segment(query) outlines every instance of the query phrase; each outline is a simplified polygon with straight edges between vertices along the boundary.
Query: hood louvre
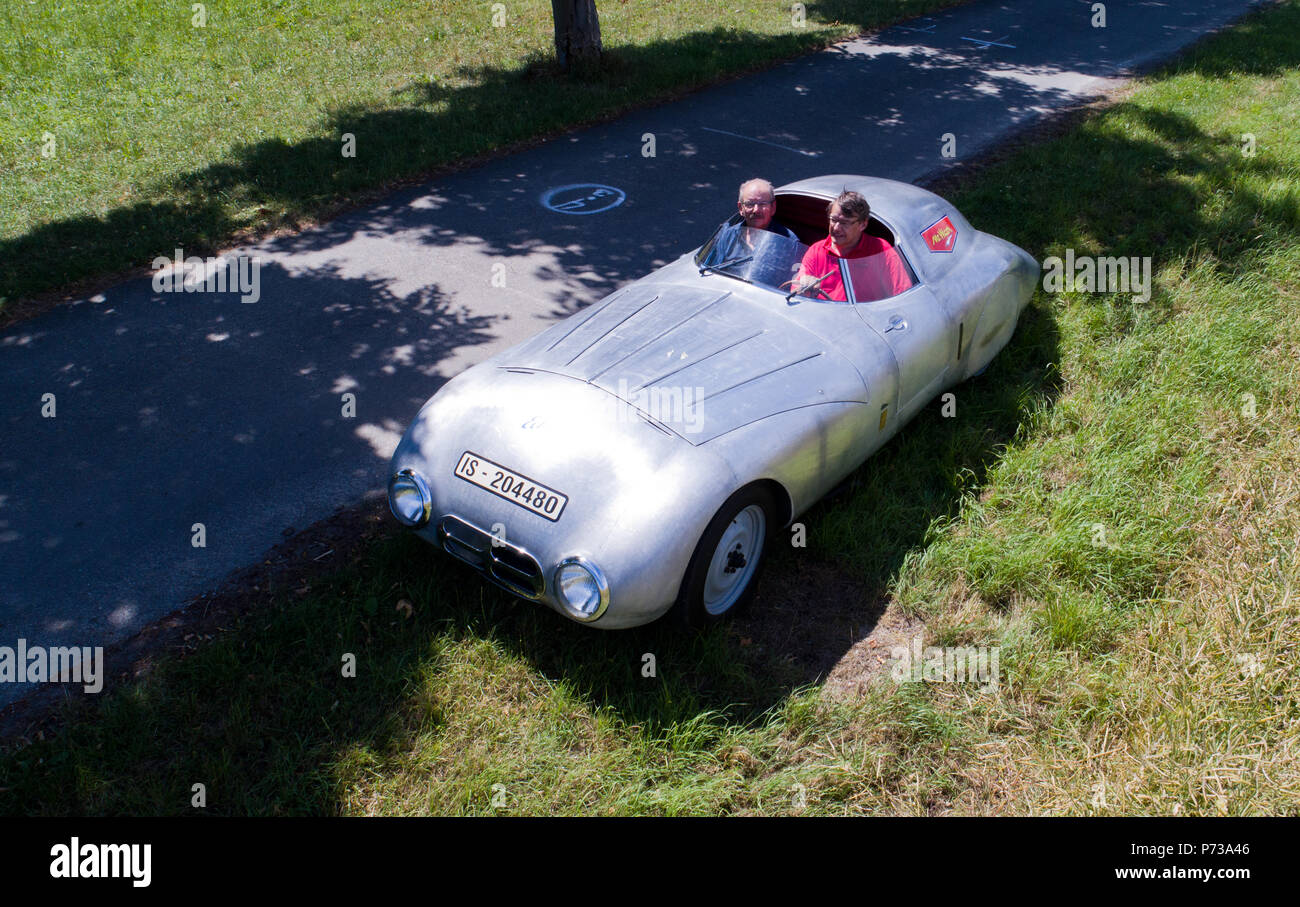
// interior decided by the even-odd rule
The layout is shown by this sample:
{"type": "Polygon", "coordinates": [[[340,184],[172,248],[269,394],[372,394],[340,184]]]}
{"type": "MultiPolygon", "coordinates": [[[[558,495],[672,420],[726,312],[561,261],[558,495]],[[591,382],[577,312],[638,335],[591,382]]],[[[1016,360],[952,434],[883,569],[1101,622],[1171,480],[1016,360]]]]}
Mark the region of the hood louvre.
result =
{"type": "MultiPolygon", "coordinates": [[[[570,365],[594,346],[610,335],[618,328],[655,302],[660,297],[656,295],[632,312],[607,329],[573,356],[566,365],[570,365]]],[[[586,326],[598,319],[594,316],[584,321],[582,326],[586,326]]]]}
{"type": "Polygon", "coordinates": [[[716,282],[702,279],[703,287],[674,284],[632,285],[592,307],[591,313],[574,326],[564,321],[512,350],[498,365],[508,369],[529,368],[561,375],[591,384],[627,402],[656,427],[668,429],[694,444],[703,443],[738,427],[798,407],[837,402],[866,402],[866,390],[855,367],[826,340],[806,329],[774,307],[739,292],[719,292],[716,282]]]}
{"type": "Polygon", "coordinates": [[[631,390],[637,391],[660,382],[667,378],[692,368],[705,362],[709,359],[726,351],[740,344],[747,342],[764,333],[764,330],[760,330],[746,336],[724,344],[717,349],[689,363],[670,370],[647,380],[631,390]]]}
{"type": "MultiPolygon", "coordinates": [[[[643,343],[621,358],[614,361],[591,376],[590,380],[594,382],[601,374],[631,358],[642,350],[687,324],[698,315],[730,296],[730,292],[722,294],[683,318],[675,324],[670,325],[658,334],[643,343]]],[[[645,307],[637,311],[642,311],[645,307]]]]}
{"type": "Polygon", "coordinates": [[[773,369],[743,380],[730,386],[711,392],[699,402],[703,402],[747,384],[769,376],[783,370],[822,356],[823,352],[816,352],[794,361],[788,362],[773,369]]]}

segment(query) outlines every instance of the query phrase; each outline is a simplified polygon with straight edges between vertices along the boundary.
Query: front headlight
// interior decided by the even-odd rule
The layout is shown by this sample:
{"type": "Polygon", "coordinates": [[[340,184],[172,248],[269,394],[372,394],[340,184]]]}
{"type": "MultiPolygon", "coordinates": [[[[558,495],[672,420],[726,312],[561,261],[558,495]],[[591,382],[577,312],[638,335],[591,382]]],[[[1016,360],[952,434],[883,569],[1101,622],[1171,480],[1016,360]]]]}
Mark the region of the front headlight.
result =
{"type": "Polygon", "coordinates": [[[571,617],[584,622],[590,622],[600,617],[609,605],[609,587],[604,575],[598,568],[578,557],[569,557],[560,563],[554,573],[554,586],[557,598],[571,617]]]}
{"type": "Polygon", "coordinates": [[[427,484],[423,477],[410,468],[400,471],[391,477],[388,487],[388,498],[391,512],[404,525],[414,528],[419,528],[427,524],[431,516],[432,500],[427,484]]]}

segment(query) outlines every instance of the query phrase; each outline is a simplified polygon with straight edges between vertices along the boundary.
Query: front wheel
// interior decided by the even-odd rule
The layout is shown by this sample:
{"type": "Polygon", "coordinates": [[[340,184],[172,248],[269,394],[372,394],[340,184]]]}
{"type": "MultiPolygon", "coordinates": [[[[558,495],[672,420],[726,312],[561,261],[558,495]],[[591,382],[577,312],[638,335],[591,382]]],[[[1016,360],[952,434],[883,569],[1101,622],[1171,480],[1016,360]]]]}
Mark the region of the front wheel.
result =
{"type": "Polygon", "coordinates": [[[731,495],[719,509],[704,532],[690,561],[676,605],[679,618],[690,626],[701,627],[718,621],[744,607],[753,596],[773,515],[777,511],[772,494],[761,486],[749,486],[731,495]]]}

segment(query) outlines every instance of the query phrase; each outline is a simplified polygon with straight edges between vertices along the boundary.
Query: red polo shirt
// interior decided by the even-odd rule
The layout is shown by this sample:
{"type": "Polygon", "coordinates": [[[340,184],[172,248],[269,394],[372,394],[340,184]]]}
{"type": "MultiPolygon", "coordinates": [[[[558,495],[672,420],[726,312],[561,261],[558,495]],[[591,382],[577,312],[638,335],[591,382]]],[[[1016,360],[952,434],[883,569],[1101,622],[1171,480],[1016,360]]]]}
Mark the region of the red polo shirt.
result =
{"type": "Polygon", "coordinates": [[[864,232],[857,245],[846,256],[840,256],[833,250],[831,237],[827,237],[809,247],[802,259],[800,272],[797,279],[807,275],[815,278],[830,273],[820,284],[821,291],[832,300],[847,301],[847,296],[839,271],[839,258],[854,259],[877,257],[875,261],[853,267],[852,273],[857,301],[865,301],[890,297],[909,289],[913,285],[905,265],[896,250],[884,240],[864,232]]]}

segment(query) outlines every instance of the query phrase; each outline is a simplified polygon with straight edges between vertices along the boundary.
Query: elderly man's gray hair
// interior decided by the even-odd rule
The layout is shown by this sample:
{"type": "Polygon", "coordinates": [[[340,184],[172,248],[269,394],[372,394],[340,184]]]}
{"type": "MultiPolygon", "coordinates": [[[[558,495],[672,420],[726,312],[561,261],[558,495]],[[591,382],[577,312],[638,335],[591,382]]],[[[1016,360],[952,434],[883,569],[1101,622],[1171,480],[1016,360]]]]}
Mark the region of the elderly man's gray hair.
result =
{"type": "Polygon", "coordinates": [[[774,188],[770,182],[764,179],[759,178],[755,178],[742,183],[739,189],[738,201],[743,201],[747,190],[751,188],[758,188],[766,191],[767,195],[774,195],[774,188]]]}

